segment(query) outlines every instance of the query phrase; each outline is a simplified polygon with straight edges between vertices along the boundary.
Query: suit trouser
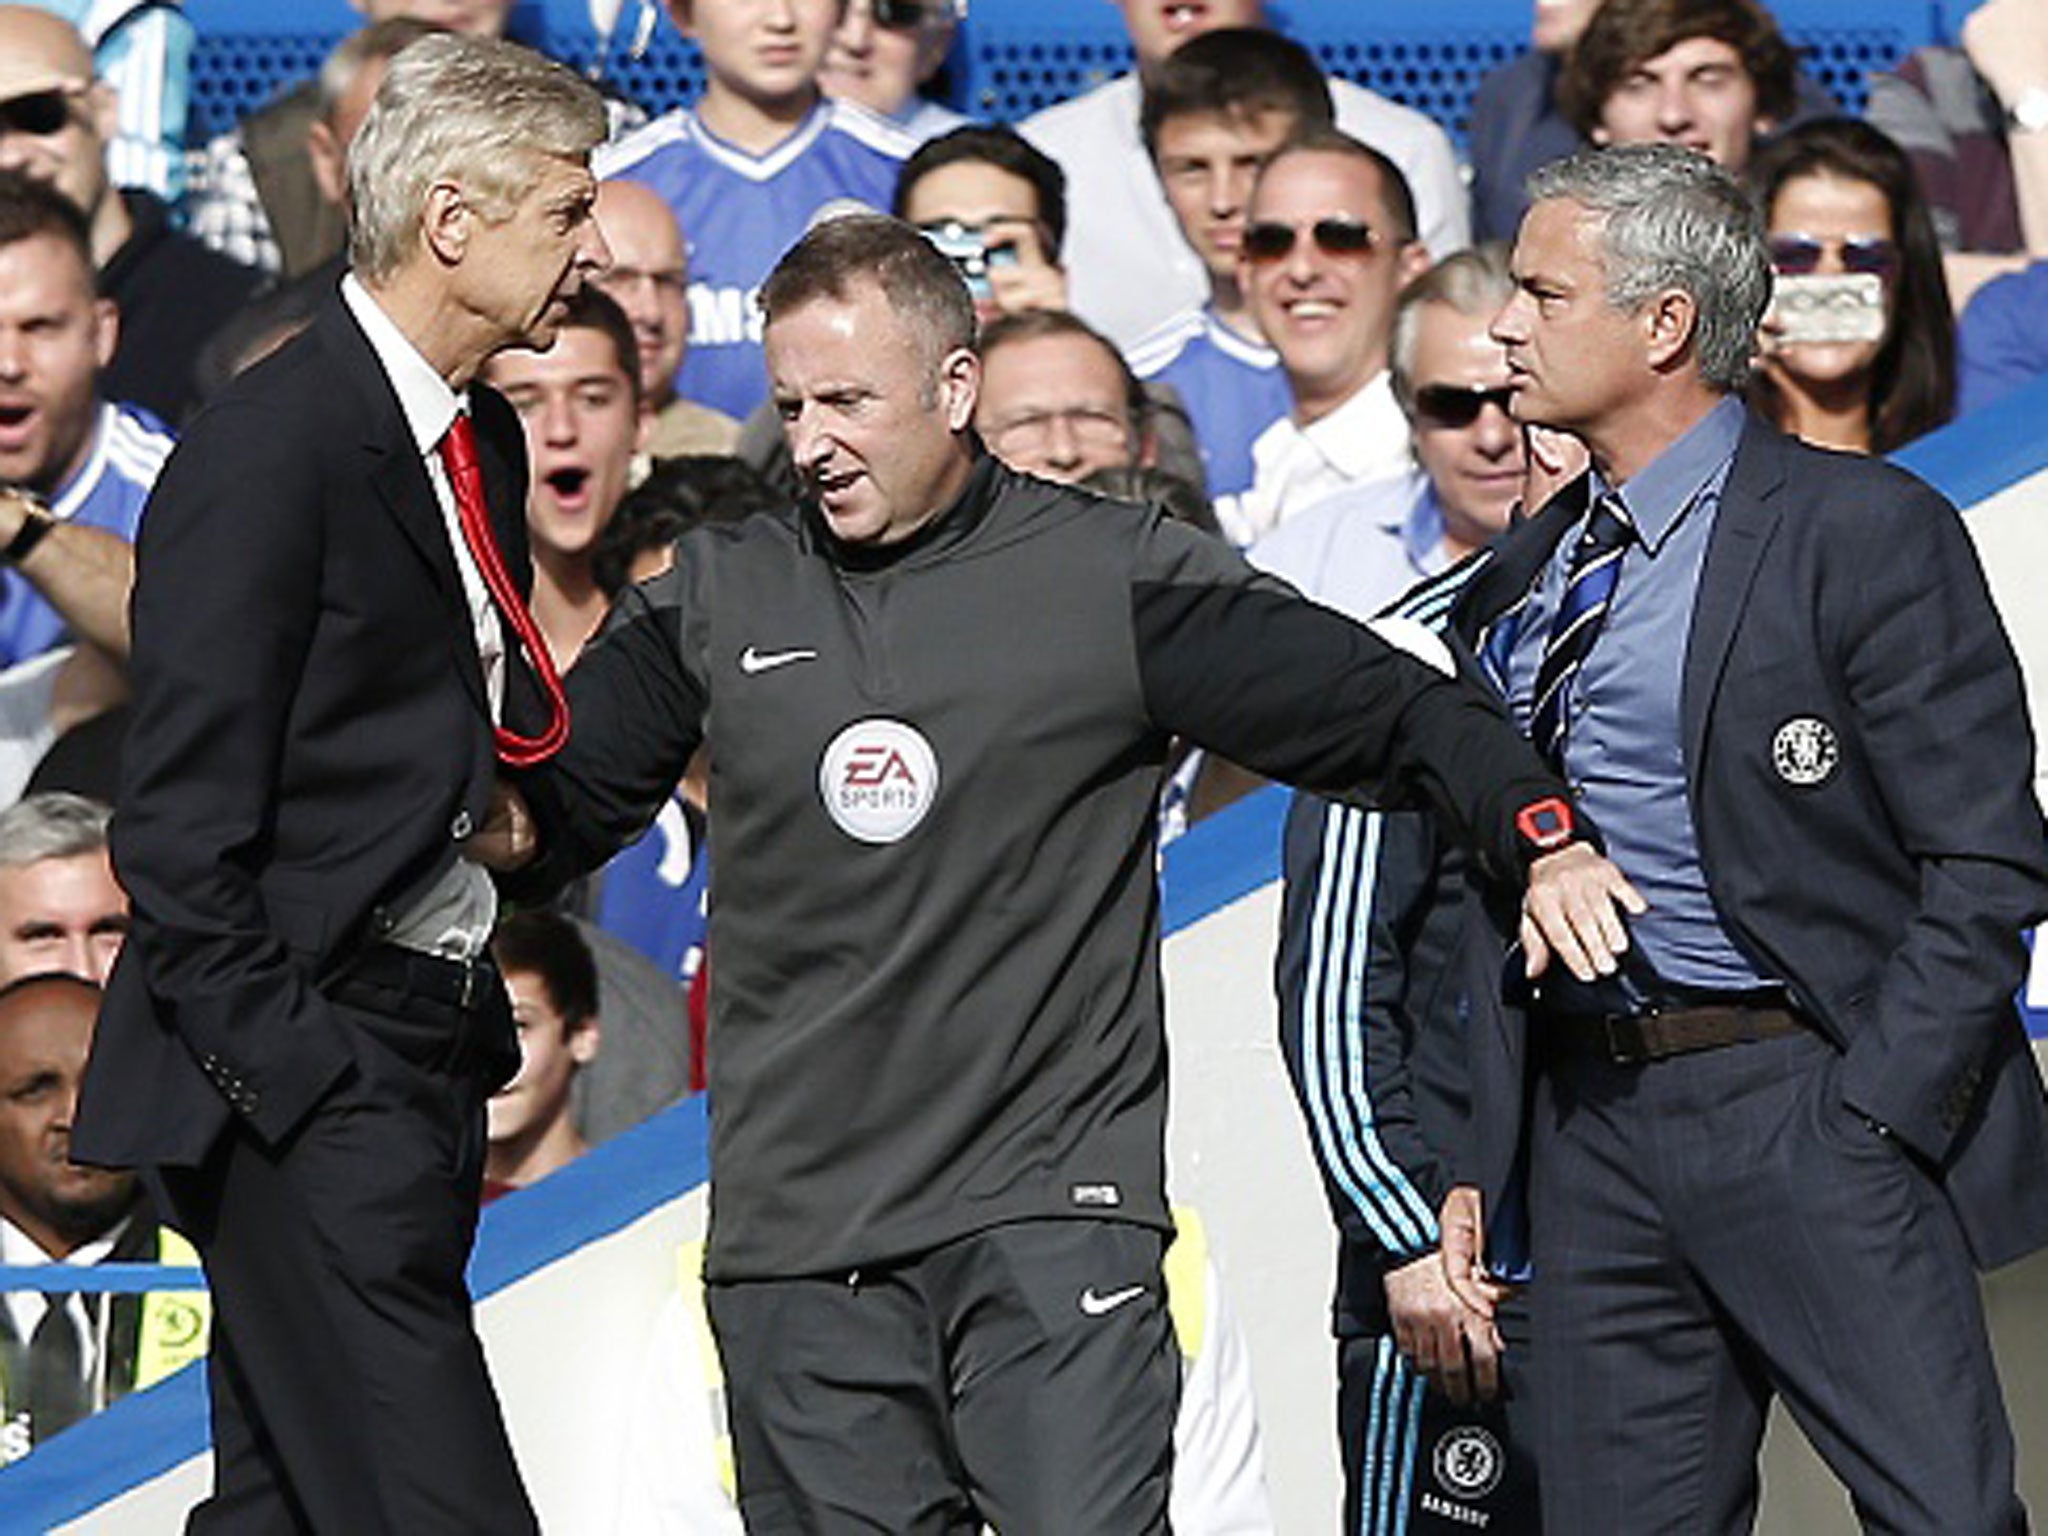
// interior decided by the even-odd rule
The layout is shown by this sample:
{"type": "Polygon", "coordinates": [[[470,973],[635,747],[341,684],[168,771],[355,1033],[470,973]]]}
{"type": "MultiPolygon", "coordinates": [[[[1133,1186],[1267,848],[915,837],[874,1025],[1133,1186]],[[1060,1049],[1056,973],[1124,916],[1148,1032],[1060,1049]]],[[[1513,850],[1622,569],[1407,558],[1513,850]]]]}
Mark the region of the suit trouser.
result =
{"type": "Polygon", "coordinates": [[[1533,1442],[1538,1405],[1531,1396],[1526,1342],[1512,1342],[1501,1358],[1503,1393],[1493,1401],[1459,1407],[1427,1383],[1399,1352],[1391,1333],[1344,1338],[1339,1345],[1339,1436],[1345,1472],[1344,1536],[1377,1536],[1483,1530],[1494,1536],[1531,1536],[1541,1529],[1533,1442]]]}
{"type": "Polygon", "coordinates": [[[1935,1182],[1905,1149],[1841,1102],[1836,1051],[1816,1035],[1797,1035],[1632,1065],[1582,1059],[1550,1061],[1539,1075],[1532,1123],[1531,1206],[1536,1384],[1542,1406],[1538,1443],[1545,1525],[1556,1532],[1709,1533],[1748,1530],[1755,1516],[1758,1448],[1770,1399],[1776,1394],[1847,1489],[1867,1530],[1983,1536],[2026,1529],[2015,1490],[2013,1441],[1992,1362],[1976,1275],[1956,1219],[1935,1182]]]}
{"type": "Polygon", "coordinates": [[[214,1494],[190,1516],[189,1534],[315,1532],[323,1536],[513,1536],[538,1529],[520,1481],[474,1329],[464,1273],[474,1235],[484,1149],[484,1101],[492,1085],[482,1035],[510,1028],[501,993],[473,1014],[394,996],[390,1013],[333,1005],[352,1035],[357,1063],[283,1144],[269,1148],[235,1124],[197,1169],[159,1169],[158,1181],[178,1224],[200,1251],[216,1303],[209,1369],[216,1469],[214,1494]]]}
{"type": "Polygon", "coordinates": [[[1065,1219],[1009,1223],[959,1239],[913,1259],[838,1276],[712,1284],[705,1293],[726,1376],[742,1513],[749,1532],[778,1536],[863,1532],[905,1536],[968,1536],[989,1523],[1006,1536],[1152,1536],[1165,1531],[1180,1364],[1161,1271],[1164,1234],[1127,1223],[1065,1219]]]}

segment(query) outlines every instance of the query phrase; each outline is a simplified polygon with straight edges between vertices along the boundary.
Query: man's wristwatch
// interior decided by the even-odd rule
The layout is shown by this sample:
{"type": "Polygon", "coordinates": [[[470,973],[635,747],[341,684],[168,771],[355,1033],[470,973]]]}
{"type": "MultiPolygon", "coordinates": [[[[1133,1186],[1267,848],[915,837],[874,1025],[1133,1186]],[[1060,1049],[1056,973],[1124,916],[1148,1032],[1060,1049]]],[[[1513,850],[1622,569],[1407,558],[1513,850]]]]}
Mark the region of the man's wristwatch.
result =
{"type": "Polygon", "coordinates": [[[0,487],[0,497],[11,498],[19,502],[21,514],[20,526],[12,538],[0,552],[0,564],[15,565],[28,556],[56,525],[56,520],[41,497],[23,486],[0,487]]]}
{"type": "Polygon", "coordinates": [[[2006,113],[2007,126],[2010,131],[2030,134],[2048,130],[2048,86],[2035,85],[2022,90],[2014,99],[2006,113]]]}

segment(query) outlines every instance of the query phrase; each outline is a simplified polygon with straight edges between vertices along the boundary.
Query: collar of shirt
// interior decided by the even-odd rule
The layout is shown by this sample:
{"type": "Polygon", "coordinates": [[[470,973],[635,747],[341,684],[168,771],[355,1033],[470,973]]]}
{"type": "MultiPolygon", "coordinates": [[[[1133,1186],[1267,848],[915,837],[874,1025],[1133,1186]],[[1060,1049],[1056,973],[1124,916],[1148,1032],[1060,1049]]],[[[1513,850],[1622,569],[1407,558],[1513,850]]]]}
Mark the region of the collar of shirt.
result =
{"type": "Polygon", "coordinates": [[[1301,434],[1345,480],[1360,481],[1401,473],[1409,464],[1407,425],[1392,390],[1390,373],[1383,369],[1335,410],[1300,429],[1301,434]]]}
{"type": "Polygon", "coordinates": [[[69,520],[89,497],[105,471],[109,436],[115,423],[116,407],[108,401],[98,401],[94,408],[89,450],[76,472],[62,482],[48,499],[52,515],[60,520],[69,520]]]}
{"type": "Polygon", "coordinates": [[[409,431],[422,457],[433,456],[457,413],[467,409],[467,393],[454,391],[351,271],[341,282],[341,295],[366,336],[396,394],[409,431]]]}
{"type": "MultiPolygon", "coordinates": [[[[9,1220],[0,1216],[0,1265],[27,1267],[59,1263],[80,1266],[95,1265],[107,1259],[134,1217],[126,1215],[99,1237],[78,1247],[61,1259],[53,1259],[33,1238],[9,1220]]],[[[17,1337],[26,1342],[42,1318],[47,1306],[47,1292],[17,1290],[6,1293],[4,1300],[17,1337]]],[[[90,1349],[91,1345],[91,1321],[80,1296],[73,1292],[71,1313],[90,1349]]]]}
{"type": "MultiPolygon", "coordinates": [[[[1618,489],[1646,553],[1654,559],[1681,518],[1701,500],[1700,493],[1719,478],[1734,456],[1746,417],[1746,409],[1738,398],[1728,395],[1646,466],[1618,489]]],[[[1606,488],[1596,479],[1596,495],[1606,488]]]]}
{"type": "Polygon", "coordinates": [[[1416,497],[1400,529],[1400,535],[1411,562],[1419,572],[1431,573],[1443,563],[1445,526],[1442,511],[1433,484],[1426,481],[1423,493],[1416,497]]]}
{"type": "Polygon", "coordinates": [[[132,1216],[124,1216],[99,1237],[79,1246],[61,1260],[53,1258],[23,1230],[4,1217],[0,1217],[0,1263],[10,1267],[58,1263],[83,1266],[99,1263],[107,1257],[130,1223],[132,1216]]]}

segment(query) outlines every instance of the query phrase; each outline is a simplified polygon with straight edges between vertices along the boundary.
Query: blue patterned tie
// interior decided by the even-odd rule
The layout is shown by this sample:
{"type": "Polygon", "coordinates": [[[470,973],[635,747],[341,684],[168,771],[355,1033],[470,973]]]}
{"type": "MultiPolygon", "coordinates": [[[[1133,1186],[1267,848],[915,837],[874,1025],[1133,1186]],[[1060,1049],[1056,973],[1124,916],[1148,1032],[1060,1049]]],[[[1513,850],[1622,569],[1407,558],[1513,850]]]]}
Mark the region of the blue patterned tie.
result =
{"type": "Polygon", "coordinates": [[[1596,640],[1612,600],[1624,554],[1636,532],[1620,497],[1611,491],[1598,499],[1571,554],[1564,595],[1550,630],[1536,676],[1531,719],[1531,740],[1552,765],[1561,769],[1566,706],[1573,679],[1596,640]]]}

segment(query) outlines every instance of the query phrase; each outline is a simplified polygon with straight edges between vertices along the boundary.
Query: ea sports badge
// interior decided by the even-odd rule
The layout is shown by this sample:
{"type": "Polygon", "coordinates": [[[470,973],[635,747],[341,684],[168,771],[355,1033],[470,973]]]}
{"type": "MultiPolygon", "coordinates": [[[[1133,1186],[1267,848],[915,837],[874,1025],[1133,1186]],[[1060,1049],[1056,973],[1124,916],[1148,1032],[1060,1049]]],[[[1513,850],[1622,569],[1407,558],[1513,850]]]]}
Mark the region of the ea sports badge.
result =
{"type": "Polygon", "coordinates": [[[839,732],[826,748],[819,765],[818,788],[825,807],[833,822],[850,837],[868,844],[889,844],[903,839],[920,824],[935,800],[940,781],[936,756],[925,736],[905,722],[883,718],[870,718],[853,723],[839,732]]]}
{"type": "Polygon", "coordinates": [[[1832,775],[1840,760],[1840,745],[1836,732],[1826,721],[1814,716],[1800,716],[1786,722],[1777,730],[1772,743],[1772,763],[1780,778],[1790,785],[1803,788],[1817,786],[1832,775]]]}

